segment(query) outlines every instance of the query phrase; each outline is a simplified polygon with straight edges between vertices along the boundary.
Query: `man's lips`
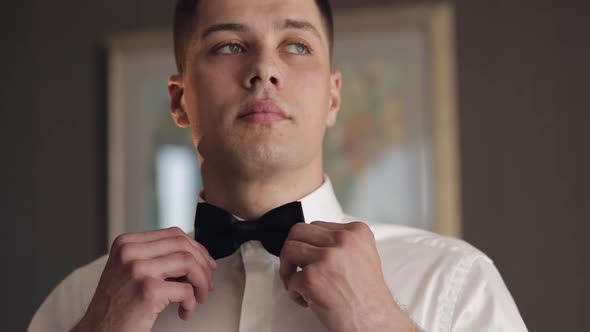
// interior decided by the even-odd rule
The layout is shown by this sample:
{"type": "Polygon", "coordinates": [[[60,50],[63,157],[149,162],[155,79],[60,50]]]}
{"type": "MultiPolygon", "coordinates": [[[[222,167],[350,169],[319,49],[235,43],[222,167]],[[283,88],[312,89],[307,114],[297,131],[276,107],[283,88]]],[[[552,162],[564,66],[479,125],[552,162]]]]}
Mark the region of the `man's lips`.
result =
{"type": "Polygon", "coordinates": [[[273,100],[268,99],[266,100],[256,100],[248,103],[242,108],[238,114],[239,119],[247,121],[251,123],[270,123],[290,119],[290,117],[285,113],[283,109],[276,104],[273,100]]]}

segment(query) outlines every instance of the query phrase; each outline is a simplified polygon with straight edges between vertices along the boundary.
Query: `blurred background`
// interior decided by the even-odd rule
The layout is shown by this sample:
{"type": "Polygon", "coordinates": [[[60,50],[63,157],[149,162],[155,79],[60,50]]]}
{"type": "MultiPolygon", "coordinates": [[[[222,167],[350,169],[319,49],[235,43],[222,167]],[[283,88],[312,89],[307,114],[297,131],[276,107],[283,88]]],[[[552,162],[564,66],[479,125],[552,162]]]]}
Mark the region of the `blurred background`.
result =
{"type": "MultiPolygon", "coordinates": [[[[494,260],[531,331],[589,331],[590,249],[586,242],[590,219],[590,102],[588,98],[590,71],[590,22],[587,18],[590,3],[584,1],[514,0],[457,0],[449,2],[454,6],[455,53],[458,105],[461,233],[463,238],[485,252],[494,260]]],[[[108,228],[108,131],[107,36],[131,31],[170,28],[173,1],[137,0],[118,1],[108,0],[91,2],[57,0],[49,2],[32,1],[4,4],[1,14],[2,125],[1,238],[2,269],[1,278],[3,331],[23,331],[34,312],[53,287],[72,270],[106,253],[108,228]]],[[[378,5],[436,4],[436,1],[385,1],[337,0],[332,2],[336,10],[368,8],[378,5]]]]}

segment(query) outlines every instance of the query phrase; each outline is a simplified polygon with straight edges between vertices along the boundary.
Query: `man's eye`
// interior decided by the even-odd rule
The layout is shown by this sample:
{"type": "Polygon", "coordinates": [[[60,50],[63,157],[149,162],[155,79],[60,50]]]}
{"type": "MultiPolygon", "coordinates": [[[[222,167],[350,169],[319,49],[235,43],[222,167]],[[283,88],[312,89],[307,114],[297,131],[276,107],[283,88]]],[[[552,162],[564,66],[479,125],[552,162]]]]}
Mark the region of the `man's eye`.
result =
{"type": "Polygon", "coordinates": [[[215,53],[228,55],[235,54],[243,53],[245,50],[240,44],[234,43],[229,43],[231,44],[226,44],[220,47],[215,51],[217,52],[215,53]]]}
{"type": "Polygon", "coordinates": [[[305,45],[301,43],[295,43],[287,46],[287,50],[288,52],[293,54],[302,55],[309,54],[309,48],[305,45]]]}

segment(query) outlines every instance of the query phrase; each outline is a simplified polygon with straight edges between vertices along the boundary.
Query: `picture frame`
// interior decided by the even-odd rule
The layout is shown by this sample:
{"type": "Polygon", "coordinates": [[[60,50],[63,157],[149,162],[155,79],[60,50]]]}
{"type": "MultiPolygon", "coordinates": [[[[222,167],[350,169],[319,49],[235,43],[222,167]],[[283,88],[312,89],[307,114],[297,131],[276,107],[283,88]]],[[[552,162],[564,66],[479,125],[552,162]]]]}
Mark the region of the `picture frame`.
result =
{"type": "MultiPolygon", "coordinates": [[[[325,145],[326,170],[341,200],[346,211],[349,206],[375,200],[362,192],[376,189],[379,201],[405,212],[391,221],[392,211],[383,210],[376,221],[425,228],[442,234],[461,237],[461,211],[453,8],[447,3],[400,6],[369,6],[362,8],[334,10],[335,24],[334,65],[343,71],[343,106],[336,126],[328,130],[325,145]],[[366,114],[345,108],[347,102],[375,116],[372,120],[366,114]],[[365,139],[361,133],[379,133],[378,140],[365,139]],[[367,180],[361,186],[350,181],[356,177],[367,180]],[[400,162],[395,151],[406,151],[400,162]],[[379,92],[369,98],[363,91],[379,92]],[[388,180],[377,177],[379,168],[388,180]],[[403,82],[414,82],[416,88],[412,88],[403,82]],[[390,196],[386,188],[394,188],[390,196]]],[[[189,130],[174,128],[167,106],[167,78],[176,72],[171,32],[159,30],[118,33],[108,40],[108,245],[118,234],[170,226],[157,218],[183,220],[182,229],[189,231],[200,184],[198,165],[189,130]],[[160,192],[164,188],[182,188],[182,193],[160,192]]],[[[357,211],[376,211],[370,204],[357,211]]]]}
{"type": "MultiPolygon", "coordinates": [[[[376,90],[381,92],[381,104],[406,104],[398,107],[398,114],[392,118],[403,127],[410,125],[407,135],[401,135],[396,139],[408,146],[414,146],[404,156],[405,161],[396,163],[393,158],[374,167],[365,168],[392,170],[384,176],[400,185],[398,190],[381,191],[379,187],[384,178],[376,177],[371,181],[376,185],[357,185],[355,191],[365,187],[364,192],[349,200],[353,202],[370,194],[372,203],[358,209],[358,216],[363,217],[369,216],[374,220],[428,229],[444,235],[462,237],[459,148],[455,44],[454,9],[450,2],[437,3],[381,6],[368,6],[335,11],[335,55],[336,68],[346,68],[338,59],[344,54],[346,64],[362,56],[361,66],[357,60],[354,70],[344,72],[342,113],[353,113],[345,107],[351,102],[357,103],[365,97],[361,93],[350,97],[346,85],[358,78],[358,67],[370,67],[368,78],[357,90],[366,93],[376,90]],[[395,205],[396,198],[375,203],[374,197],[396,197],[404,203],[395,205]],[[395,98],[390,103],[385,95],[392,91],[395,98]],[[378,80],[383,73],[391,73],[386,79],[378,80]],[[397,77],[398,82],[391,82],[390,77],[397,77]],[[372,213],[380,208],[384,211],[372,213]],[[412,172],[407,169],[421,170],[412,172]],[[407,171],[400,171],[404,166],[407,171]]],[[[379,126],[375,123],[363,132],[374,135],[379,126]]],[[[366,107],[362,111],[375,108],[373,100],[365,103],[366,107]]],[[[370,150],[367,146],[380,145],[373,142],[365,142],[363,151],[370,150]]],[[[353,125],[363,120],[362,116],[350,120],[353,125]]],[[[343,125],[341,113],[336,126],[343,125]]],[[[337,194],[344,192],[335,184],[337,194]]],[[[354,177],[363,176],[356,171],[354,177]]],[[[379,122],[387,117],[379,116],[379,122]]],[[[344,198],[345,211],[348,204],[344,198]]],[[[330,131],[326,139],[330,142],[330,131]]],[[[361,159],[372,159],[364,155],[361,159]]]]}

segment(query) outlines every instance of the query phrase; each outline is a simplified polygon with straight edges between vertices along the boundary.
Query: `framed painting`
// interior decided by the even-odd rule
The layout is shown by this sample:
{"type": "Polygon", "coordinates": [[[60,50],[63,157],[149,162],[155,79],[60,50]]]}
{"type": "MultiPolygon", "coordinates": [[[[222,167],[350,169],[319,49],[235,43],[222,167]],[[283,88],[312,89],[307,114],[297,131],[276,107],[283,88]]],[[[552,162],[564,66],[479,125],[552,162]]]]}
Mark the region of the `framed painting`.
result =
{"type": "Polygon", "coordinates": [[[325,146],[326,169],[331,178],[340,201],[347,212],[370,220],[422,228],[457,237],[461,237],[460,196],[454,42],[454,22],[452,5],[445,3],[412,5],[402,7],[369,7],[335,13],[335,27],[336,35],[334,49],[335,67],[343,72],[342,106],[336,126],[328,131],[325,146]]]}
{"type": "MultiPolygon", "coordinates": [[[[343,73],[343,102],[336,126],[328,130],[324,145],[325,169],[346,212],[374,221],[419,227],[454,236],[461,236],[458,150],[452,6],[444,4],[399,7],[375,7],[335,11],[334,67],[343,73]]],[[[118,234],[174,226],[191,231],[197,196],[201,185],[198,161],[189,130],[176,128],[168,112],[167,79],[175,70],[171,33],[167,31],[144,31],[135,33],[119,34],[109,39],[108,65],[108,237],[109,245],[118,234]]]]}

